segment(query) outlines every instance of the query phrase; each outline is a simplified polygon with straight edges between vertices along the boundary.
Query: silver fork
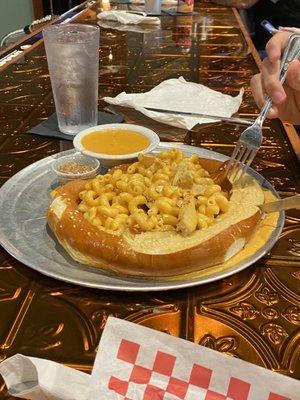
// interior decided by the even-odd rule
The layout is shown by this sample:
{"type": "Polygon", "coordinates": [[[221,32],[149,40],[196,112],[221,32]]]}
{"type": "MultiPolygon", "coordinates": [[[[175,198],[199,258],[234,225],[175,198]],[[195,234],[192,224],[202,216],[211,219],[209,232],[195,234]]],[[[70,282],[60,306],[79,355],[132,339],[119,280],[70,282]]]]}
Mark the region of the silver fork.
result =
{"type": "MultiPolygon", "coordinates": [[[[272,105],[272,101],[268,96],[266,101],[257,118],[252,125],[243,131],[240,136],[225,171],[226,176],[229,176],[231,181],[234,181],[240,179],[252,162],[260,147],[263,139],[262,130],[262,126],[268,112],[272,105]]],[[[290,37],[281,59],[279,79],[281,83],[284,83],[287,73],[288,68],[291,62],[300,57],[300,34],[292,34],[290,37]]]]}

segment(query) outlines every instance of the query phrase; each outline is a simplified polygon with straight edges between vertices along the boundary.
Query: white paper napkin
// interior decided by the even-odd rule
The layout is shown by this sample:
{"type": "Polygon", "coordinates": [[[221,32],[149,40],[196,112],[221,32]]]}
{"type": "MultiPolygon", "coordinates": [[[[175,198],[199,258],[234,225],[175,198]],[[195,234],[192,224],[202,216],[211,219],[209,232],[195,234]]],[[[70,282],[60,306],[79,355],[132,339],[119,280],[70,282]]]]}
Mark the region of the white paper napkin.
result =
{"type": "Polygon", "coordinates": [[[148,33],[155,32],[159,29],[159,25],[147,24],[140,24],[136,25],[128,24],[121,24],[116,21],[100,20],[99,19],[98,24],[101,28],[110,29],[126,32],[133,32],[146,34],[148,33]]]}
{"type": "Polygon", "coordinates": [[[18,354],[4,361],[0,365],[0,372],[11,395],[20,398],[35,400],[87,400],[89,391],[90,379],[90,375],[48,360],[32,357],[26,357],[20,354],[18,354]]]}
{"type": "Polygon", "coordinates": [[[104,11],[98,14],[97,16],[99,20],[103,20],[118,21],[119,23],[126,24],[131,24],[135,25],[140,24],[148,24],[159,25],[160,23],[160,19],[156,17],[150,17],[141,15],[133,14],[130,13],[125,11],[119,10],[121,11],[104,11]]]}
{"type": "Polygon", "coordinates": [[[110,104],[131,107],[139,111],[145,115],[160,122],[173,126],[185,129],[191,129],[197,124],[208,123],[217,121],[207,118],[199,118],[177,115],[179,114],[165,114],[146,110],[144,107],[149,107],[197,113],[228,117],[232,116],[239,108],[242,101],[243,89],[241,89],[239,95],[235,97],[218,92],[203,85],[192,82],[188,82],[182,77],[176,79],[172,79],[164,81],[152,89],[148,92],[127,94],[125,91],[114,97],[104,97],[105,101],[110,104]]]}
{"type": "Polygon", "coordinates": [[[251,400],[299,400],[300,382],[285,376],[229,356],[185,340],[129,322],[109,317],[102,335],[91,378],[86,374],[47,360],[16,355],[0,363],[0,371],[11,394],[16,397],[34,400],[140,400],[144,399],[159,400],[198,400],[202,399],[251,400]]]}
{"type": "Polygon", "coordinates": [[[142,400],[214,400],[218,399],[231,400],[299,400],[300,388],[300,382],[285,376],[185,340],[129,322],[110,317],[107,322],[106,327],[102,335],[100,349],[97,355],[92,374],[90,400],[115,400],[119,399],[142,400]]]}

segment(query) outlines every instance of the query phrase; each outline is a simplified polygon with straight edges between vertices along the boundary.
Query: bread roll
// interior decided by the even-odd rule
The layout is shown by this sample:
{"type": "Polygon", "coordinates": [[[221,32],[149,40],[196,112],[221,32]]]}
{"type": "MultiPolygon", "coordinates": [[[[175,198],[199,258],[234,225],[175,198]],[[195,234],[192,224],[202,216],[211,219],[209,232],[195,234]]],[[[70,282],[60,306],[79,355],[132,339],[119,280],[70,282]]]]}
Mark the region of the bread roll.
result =
{"type": "MultiPolygon", "coordinates": [[[[154,277],[172,276],[191,272],[206,268],[226,261],[239,252],[253,235],[261,217],[258,205],[262,204],[264,200],[263,192],[258,183],[248,176],[239,186],[233,186],[230,195],[227,211],[218,215],[213,224],[204,229],[197,229],[185,235],[175,230],[134,232],[128,229],[119,234],[99,229],[87,220],[82,212],[77,209],[80,201],[79,195],[85,188],[88,181],[80,180],[72,181],[60,187],[53,192],[53,197],[47,213],[48,224],[59,242],[72,258],[82,264],[102,269],[107,271],[131,276],[154,277]]],[[[220,162],[212,160],[201,160],[201,165],[211,172],[219,167],[220,162]]]]}

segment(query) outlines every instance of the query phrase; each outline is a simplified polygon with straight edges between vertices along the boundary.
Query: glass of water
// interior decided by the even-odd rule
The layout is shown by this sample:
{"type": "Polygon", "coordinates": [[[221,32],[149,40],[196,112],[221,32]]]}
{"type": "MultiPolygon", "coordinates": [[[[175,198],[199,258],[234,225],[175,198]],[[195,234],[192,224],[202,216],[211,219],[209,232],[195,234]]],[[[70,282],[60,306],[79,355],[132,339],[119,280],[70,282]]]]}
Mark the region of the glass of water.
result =
{"type": "Polygon", "coordinates": [[[59,127],[60,131],[66,134],[74,135],[87,128],[97,125],[98,113],[98,85],[99,63],[99,28],[92,26],[80,24],[65,24],[63,25],[53,25],[44,29],[43,34],[52,88],[59,127]]]}
{"type": "Polygon", "coordinates": [[[145,0],[145,8],[144,10],[146,14],[155,15],[160,15],[161,13],[161,0],[145,0]]]}

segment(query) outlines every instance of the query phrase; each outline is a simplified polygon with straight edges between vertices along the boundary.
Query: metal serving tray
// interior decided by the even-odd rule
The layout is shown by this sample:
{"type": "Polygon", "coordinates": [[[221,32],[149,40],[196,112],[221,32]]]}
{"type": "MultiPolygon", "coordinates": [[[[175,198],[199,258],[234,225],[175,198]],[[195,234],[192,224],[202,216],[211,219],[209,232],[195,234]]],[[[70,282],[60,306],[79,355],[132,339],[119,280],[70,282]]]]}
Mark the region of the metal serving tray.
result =
{"type": "MultiPolygon", "coordinates": [[[[111,275],[104,271],[82,265],[74,261],[57,242],[47,226],[46,213],[50,200],[50,191],[57,186],[56,177],[51,169],[51,165],[56,158],[65,155],[72,154],[75,150],[70,150],[43,159],[23,169],[6,182],[0,190],[0,243],[11,255],[24,264],[41,273],[56,279],[75,284],[94,288],[127,291],[152,291],[176,289],[208,283],[228,276],[246,268],[262,257],[270,250],[277,240],[282,230],[284,223],[284,212],[280,213],[277,226],[264,247],[248,258],[230,268],[217,272],[211,272],[207,269],[204,275],[198,277],[193,274],[169,278],[145,279],[111,275]]],[[[170,143],[161,143],[154,153],[176,147],[183,151],[186,155],[197,154],[202,157],[224,161],[229,158],[221,154],[196,147],[170,143]]],[[[278,197],[277,193],[270,183],[255,171],[250,169],[249,173],[263,186],[271,191],[278,197]]]]}

